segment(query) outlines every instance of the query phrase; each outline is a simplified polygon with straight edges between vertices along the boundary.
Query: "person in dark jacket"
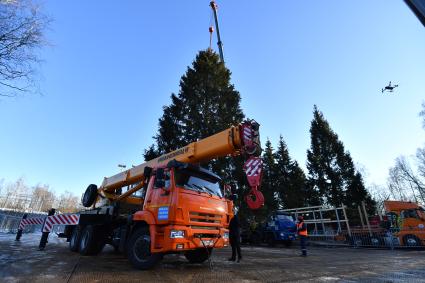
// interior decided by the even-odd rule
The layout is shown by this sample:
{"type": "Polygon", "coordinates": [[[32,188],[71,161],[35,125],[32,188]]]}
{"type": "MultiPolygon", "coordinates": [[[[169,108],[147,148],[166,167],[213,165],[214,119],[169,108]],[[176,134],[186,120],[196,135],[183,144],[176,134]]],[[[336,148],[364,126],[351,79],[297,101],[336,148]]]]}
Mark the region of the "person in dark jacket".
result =
{"type": "Polygon", "coordinates": [[[297,231],[300,241],[301,251],[302,252],[301,256],[307,256],[306,242],[308,234],[306,225],[304,222],[303,216],[298,216],[297,231]]]}
{"type": "Polygon", "coordinates": [[[232,248],[232,255],[230,259],[229,257],[229,261],[235,261],[236,259],[236,251],[238,256],[237,263],[238,261],[239,263],[242,258],[240,244],[240,224],[238,216],[238,214],[235,214],[233,218],[230,220],[229,227],[229,236],[230,244],[232,248]]]}

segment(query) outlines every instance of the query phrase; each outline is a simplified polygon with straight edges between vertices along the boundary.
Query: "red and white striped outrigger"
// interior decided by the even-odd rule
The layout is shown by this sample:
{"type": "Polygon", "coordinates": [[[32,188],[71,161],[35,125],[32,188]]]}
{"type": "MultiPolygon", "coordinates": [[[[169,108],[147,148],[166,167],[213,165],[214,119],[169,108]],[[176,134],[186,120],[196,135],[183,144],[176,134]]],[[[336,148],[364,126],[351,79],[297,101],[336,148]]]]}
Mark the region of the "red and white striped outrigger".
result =
{"type": "Polygon", "coordinates": [[[58,215],[48,216],[43,227],[42,232],[51,232],[52,229],[54,225],[78,225],[79,221],[79,215],[77,214],[60,214],[58,215]]]}
{"type": "Polygon", "coordinates": [[[43,233],[40,243],[39,248],[40,250],[44,249],[47,243],[47,239],[49,234],[52,230],[55,225],[78,225],[80,217],[80,214],[62,214],[54,215],[55,211],[53,208],[49,212],[48,216],[28,218],[26,214],[21,219],[16,237],[16,241],[19,241],[22,235],[25,226],[30,225],[43,225],[41,230],[43,233]]]}
{"type": "Polygon", "coordinates": [[[21,219],[18,230],[23,230],[25,226],[30,225],[39,225],[43,224],[46,217],[39,217],[35,218],[31,218],[21,219]]]}

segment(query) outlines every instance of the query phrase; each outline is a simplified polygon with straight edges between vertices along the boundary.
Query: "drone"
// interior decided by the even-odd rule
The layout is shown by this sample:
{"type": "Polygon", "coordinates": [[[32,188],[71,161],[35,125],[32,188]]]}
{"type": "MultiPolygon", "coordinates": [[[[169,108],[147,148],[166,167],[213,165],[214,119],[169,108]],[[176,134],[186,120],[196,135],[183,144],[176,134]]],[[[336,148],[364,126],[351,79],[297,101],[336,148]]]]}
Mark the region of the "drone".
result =
{"type": "Polygon", "coordinates": [[[398,84],[394,85],[391,84],[391,80],[388,85],[381,89],[381,93],[383,93],[385,91],[389,92],[393,92],[394,89],[399,86],[398,84]]]}

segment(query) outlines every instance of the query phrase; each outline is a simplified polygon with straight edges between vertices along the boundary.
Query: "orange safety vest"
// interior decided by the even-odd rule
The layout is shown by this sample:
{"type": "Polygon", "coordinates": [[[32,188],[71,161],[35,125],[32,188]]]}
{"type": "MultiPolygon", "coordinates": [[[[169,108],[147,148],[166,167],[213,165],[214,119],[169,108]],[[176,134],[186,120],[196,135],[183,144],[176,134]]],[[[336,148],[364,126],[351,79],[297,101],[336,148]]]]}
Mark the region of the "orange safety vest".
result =
{"type": "Polygon", "coordinates": [[[302,236],[306,236],[308,235],[307,230],[306,228],[304,231],[299,230],[303,228],[302,227],[304,223],[305,222],[300,222],[302,223],[297,223],[297,230],[299,235],[302,236]]]}

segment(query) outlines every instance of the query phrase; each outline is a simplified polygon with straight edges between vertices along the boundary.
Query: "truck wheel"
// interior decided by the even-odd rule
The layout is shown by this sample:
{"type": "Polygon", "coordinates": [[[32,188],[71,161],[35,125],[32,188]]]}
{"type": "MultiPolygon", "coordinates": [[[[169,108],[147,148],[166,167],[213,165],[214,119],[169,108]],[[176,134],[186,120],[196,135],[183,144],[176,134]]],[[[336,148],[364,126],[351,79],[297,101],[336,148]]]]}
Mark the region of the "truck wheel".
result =
{"type": "Polygon", "coordinates": [[[96,199],[97,195],[97,185],[93,184],[90,184],[87,188],[84,194],[82,199],[82,203],[85,207],[89,207],[92,206],[96,199]]]}
{"type": "Polygon", "coordinates": [[[407,235],[403,238],[403,242],[405,246],[412,247],[416,247],[421,245],[420,241],[416,236],[412,235],[407,235]]]}
{"type": "Polygon", "coordinates": [[[91,225],[88,225],[82,230],[79,243],[79,251],[81,255],[95,255],[101,252],[105,244],[104,238],[100,230],[91,225]]]}
{"type": "Polygon", "coordinates": [[[151,253],[150,248],[151,242],[150,238],[149,231],[146,227],[135,230],[130,237],[127,248],[127,256],[129,260],[135,268],[143,270],[149,269],[155,266],[162,258],[162,254],[158,253],[151,253]]]}
{"type": "Polygon", "coordinates": [[[199,248],[201,249],[189,250],[191,251],[186,251],[184,255],[185,255],[186,259],[191,263],[202,263],[208,259],[211,254],[212,250],[212,248],[208,248],[208,250],[204,248],[199,248]]]}
{"type": "Polygon", "coordinates": [[[69,247],[70,251],[75,252],[77,252],[79,248],[79,244],[81,237],[81,228],[80,226],[76,226],[73,230],[69,243],[69,247]]]}
{"type": "Polygon", "coordinates": [[[292,245],[292,241],[290,240],[286,240],[282,243],[284,243],[285,247],[290,247],[292,245]]]}

